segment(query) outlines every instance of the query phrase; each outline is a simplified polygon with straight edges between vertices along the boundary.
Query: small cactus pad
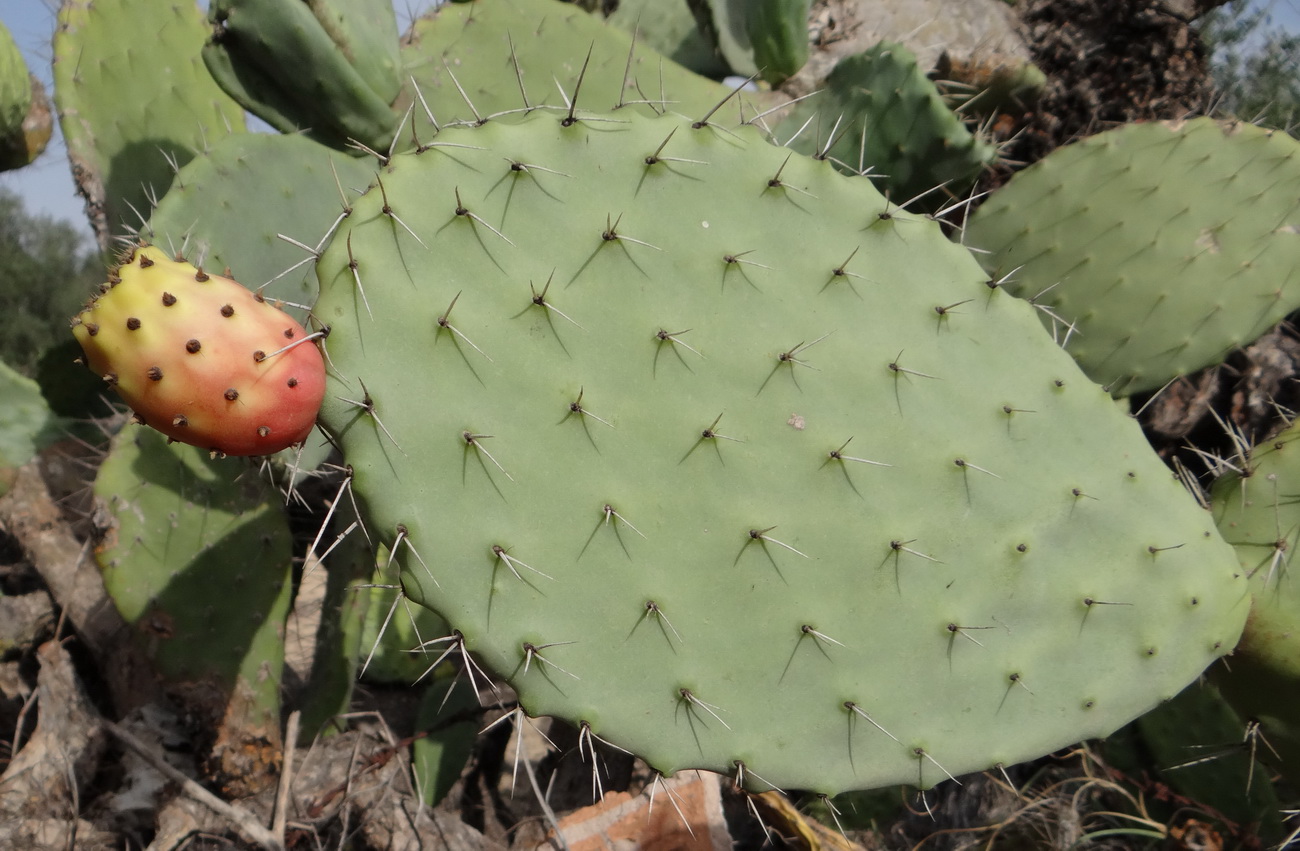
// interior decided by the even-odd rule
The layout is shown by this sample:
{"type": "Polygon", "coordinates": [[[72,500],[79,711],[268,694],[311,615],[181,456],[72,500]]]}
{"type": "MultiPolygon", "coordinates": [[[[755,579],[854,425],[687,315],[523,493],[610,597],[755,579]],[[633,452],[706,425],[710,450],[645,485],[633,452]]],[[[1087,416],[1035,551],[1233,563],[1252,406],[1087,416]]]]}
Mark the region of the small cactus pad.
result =
{"type": "Polygon", "coordinates": [[[1274,439],[1256,448],[1250,459],[1248,477],[1229,473],[1218,481],[1214,489],[1214,511],[1223,537],[1236,548],[1242,572],[1249,577],[1253,600],[1245,631],[1228,667],[1216,666],[1214,673],[1224,696],[1246,718],[1260,721],[1271,748],[1281,756],[1281,767],[1293,782],[1300,781],[1300,581],[1291,565],[1300,540],[1300,501],[1300,426],[1293,425],[1274,439]]]}
{"type": "Polygon", "coordinates": [[[1033,298],[1086,373],[1119,395],[1157,389],[1172,379],[1217,362],[1234,347],[1249,343],[1300,304],[1300,144],[1284,133],[1242,123],[1200,118],[1188,121],[1130,124],[1063,147],[1021,172],[977,210],[966,229],[965,244],[989,251],[981,259],[994,277],[1007,276],[1006,287],[1022,297],[1033,298]]]}
{"type": "Polygon", "coordinates": [[[669,773],[696,766],[734,774],[749,788],[796,787],[827,793],[906,782],[926,788],[950,775],[1016,762],[1113,729],[1178,691],[1236,642],[1246,610],[1245,583],[1212,523],[1147,446],[1140,432],[1040,329],[1032,307],[989,286],[977,264],[930,221],[891,208],[871,184],[767,143],[755,128],[632,114],[591,117],[538,112],[518,122],[446,129],[419,152],[392,157],[320,258],[317,316],[333,328],[326,347],[334,368],[321,422],[344,449],[370,534],[396,550],[407,595],[445,616],[462,646],[509,680],[529,713],[562,716],[669,773]]]}
{"type": "Polygon", "coordinates": [[[900,43],[882,42],[867,51],[841,60],[827,79],[823,91],[800,102],[777,128],[776,135],[797,151],[832,160],[848,172],[869,171],[894,203],[901,204],[924,195],[926,208],[936,210],[947,196],[963,194],[983,169],[996,158],[996,148],[969,131],[918,65],[915,55],[900,43]]]}
{"type": "Polygon", "coordinates": [[[112,285],[74,320],[73,332],[82,346],[88,366],[114,388],[134,410],[137,418],[173,439],[230,455],[266,455],[303,441],[311,431],[324,390],[324,365],[319,351],[299,322],[234,281],[170,258],[155,246],[140,246],[111,276],[112,285]]]}

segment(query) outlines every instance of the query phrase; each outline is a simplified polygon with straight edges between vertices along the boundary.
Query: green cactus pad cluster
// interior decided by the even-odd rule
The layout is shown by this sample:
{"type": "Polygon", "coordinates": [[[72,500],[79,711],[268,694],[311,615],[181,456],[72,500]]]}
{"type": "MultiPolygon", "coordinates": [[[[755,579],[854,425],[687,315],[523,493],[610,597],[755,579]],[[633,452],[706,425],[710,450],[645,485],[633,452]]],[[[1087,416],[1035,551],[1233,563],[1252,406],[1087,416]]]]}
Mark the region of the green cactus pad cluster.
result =
{"type": "MultiPolygon", "coordinates": [[[[613,110],[651,114],[666,110],[699,117],[727,97],[729,88],[692,73],[638,42],[634,48],[631,34],[598,19],[572,4],[551,0],[494,0],[490,2],[445,3],[415,22],[402,47],[403,64],[415,87],[405,95],[413,105],[418,137],[428,140],[431,133],[425,106],[437,122],[474,121],[497,113],[526,111],[527,106],[564,110],[575,99],[580,110],[613,110]],[[515,85],[503,85],[514,77],[515,85]]],[[[771,105],[771,98],[753,92],[736,96],[726,107],[726,118],[733,121],[742,109],[747,119],[771,105]]]]}
{"type": "Polygon", "coordinates": [[[1300,304],[1300,144],[1285,134],[1244,123],[1200,119],[1127,125],[1064,147],[1018,174],[973,214],[964,237],[966,244],[989,251],[981,260],[994,277],[1007,277],[1006,288],[1045,307],[1043,316],[1087,374],[1119,395],[1157,389],[1172,379],[1218,362],[1230,349],[1251,342],[1300,304]]]}
{"type": "Polygon", "coordinates": [[[148,217],[152,204],[166,192],[175,170],[220,137],[244,127],[243,111],[212,80],[198,55],[208,31],[200,11],[190,0],[121,0],[111,3],[71,0],[61,5],[54,42],[55,101],[73,170],[101,245],[107,248],[110,238],[134,231],[148,217]],[[116,96],[130,91],[130,99],[116,96]]]}
{"type": "Polygon", "coordinates": [[[963,194],[984,168],[996,160],[996,148],[969,131],[918,65],[915,56],[901,44],[883,41],[870,50],[841,60],[826,80],[823,91],[800,102],[777,128],[776,135],[800,152],[833,160],[851,172],[869,171],[895,203],[903,203],[943,186],[946,191],[930,194],[929,210],[948,196],[963,194]]]}
{"type": "Polygon", "coordinates": [[[904,782],[926,787],[953,775],[1034,757],[1085,737],[1105,734],[1176,692],[1236,643],[1247,608],[1246,588],[1230,549],[1121,412],[1042,331],[1032,307],[990,286],[976,263],[931,221],[898,211],[866,182],[768,144],[755,129],[626,114],[602,117],[537,112],[517,122],[446,129],[417,152],[392,157],[321,256],[316,319],[333,327],[326,346],[333,371],[321,421],[345,453],[370,534],[395,550],[407,596],[443,615],[454,629],[437,647],[466,650],[509,680],[529,713],[561,716],[671,772],[697,766],[731,774],[750,788],[799,787],[826,793],[904,782]]]}
{"type": "MultiPolygon", "coordinates": [[[[1300,779],[1300,586],[1292,570],[1293,553],[1300,540],[1300,442],[1300,427],[1293,425],[1251,455],[1248,476],[1226,475],[1214,486],[1214,512],[1223,537],[1235,547],[1242,571],[1249,577],[1253,600],[1245,631],[1227,667],[1214,669],[1215,678],[1225,696],[1245,718],[1259,721],[1273,752],[1281,755],[1281,767],[1291,780],[1300,779]]],[[[1261,757],[1271,757],[1264,747],[1261,757]]]]}
{"type": "Polygon", "coordinates": [[[108,594],[125,621],[133,627],[171,692],[196,716],[220,728],[213,758],[216,771],[238,776],[247,769],[249,784],[267,780],[269,764],[259,762],[260,743],[279,741],[280,676],[283,665],[283,626],[291,594],[291,535],[273,490],[233,460],[212,460],[206,451],[181,444],[168,445],[159,432],[130,426],[116,437],[96,477],[93,490],[111,526],[95,552],[108,594]]]}

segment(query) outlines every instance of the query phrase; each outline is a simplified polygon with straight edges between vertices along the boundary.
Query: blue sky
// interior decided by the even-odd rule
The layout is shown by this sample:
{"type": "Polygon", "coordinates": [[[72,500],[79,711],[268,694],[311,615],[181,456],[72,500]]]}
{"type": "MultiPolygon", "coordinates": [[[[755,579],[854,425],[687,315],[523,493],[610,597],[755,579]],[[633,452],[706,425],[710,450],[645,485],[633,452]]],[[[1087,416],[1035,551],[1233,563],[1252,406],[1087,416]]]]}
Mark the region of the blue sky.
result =
{"type": "MultiPolygon", "coordinates": [[[[21,170],[0,173],[0,185],[18,192],[24,199],[29,211],[69,220],[89,234],[80,200],[75,194],[61,138],[56,137],[42,156],[33,164],[21,170]]],[[[50,44],[55,22],[56,0],[0,0],[0,22],[8,28],[23,51],[31,69],[49,85],[52,54],[50,44]]],[[[1300,33],[1300,0],[1253,0],[1252,6],[1267,10],[1273,25],[1300,33]]],[[[433,5],[434,0],[393,0],[403,27],[418,12],[433,5]]]]}

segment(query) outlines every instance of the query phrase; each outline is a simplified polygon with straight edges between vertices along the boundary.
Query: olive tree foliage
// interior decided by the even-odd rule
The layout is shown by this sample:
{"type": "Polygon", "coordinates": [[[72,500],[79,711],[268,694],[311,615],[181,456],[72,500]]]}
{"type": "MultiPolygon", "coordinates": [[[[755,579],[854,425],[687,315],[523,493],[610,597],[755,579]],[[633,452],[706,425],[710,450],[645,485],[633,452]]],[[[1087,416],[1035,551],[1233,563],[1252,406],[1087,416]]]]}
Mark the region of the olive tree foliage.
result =
{"type": "Polygon", "coordinates": [[[103,278],[104,265],[89,241],[72,224],[28,212],[21,198],[10,190],[0,186],[0,360],[25,373],[32,374],[41,355],[47,349],[68,339],[68,321],[103,278]]]}
{"type": "MultiPolygon", "coordinates": [[[[1219,93],[1217,111],[1270,127],[1283,128],[1294,135],[1300,127],[1300,33],[1290,33],[1277,26],[1267,6],[1253,8],[1249,0],[1232,0],[1209,13],[1202,19],[1202,36],[1210,53],[1213,78],[1219,93]]],[[[1275,0],[1279,3],[1288,3],[1296,0],[1275,0]]]]}

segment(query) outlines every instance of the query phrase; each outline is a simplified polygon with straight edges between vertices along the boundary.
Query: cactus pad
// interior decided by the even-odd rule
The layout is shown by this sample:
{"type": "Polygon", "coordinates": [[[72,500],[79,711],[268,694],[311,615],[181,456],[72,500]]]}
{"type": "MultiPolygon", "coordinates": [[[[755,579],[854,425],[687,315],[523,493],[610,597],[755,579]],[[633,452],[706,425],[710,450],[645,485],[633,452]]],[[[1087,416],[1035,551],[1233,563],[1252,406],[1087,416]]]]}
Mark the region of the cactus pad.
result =
{"type": "Polygon", "coordinates": [[[345,452],[370,533],[396,549],[407,595],[444,615],[465,647],[510,681],[529,713],[563,716],[669,772],[697,766],[739,775],[749,788],[798,787],[829,793],[903,782],[928,787],[950,775],[1023,760],[1113,729],[1175,693],[1236,642],[1246,610],[1245,584],[1211,522],[1150,450],[1137,427],[1044,335],[1030,306],[986,285],[981,269],[932,222],[891,209],[869,183],[766,143],[756,130],[629,115],[599,121],[538,112],[518,122],[446,129],[420,152],[393,157],[322,255],[317,319],[333,326],[326,348],[334,368],[321,419],[345,452]]]}
{"type": "MultiPolygon", "coordinates": [[[[423,103],[411,92],[418,135],[427,140],[430,132],[424,105],[438,122],[471,121],[505,111],[520,112],[528,106],[564,110],[575,97],[580,109],[611,110],[652,114],[666,110],[699,116],[728,96],[729,88],[684,69],[638,42],[633,50],[632,35],[602,21],[572,4],[553,0],[493,0],[487,3],[445,3],[415,22],[401,49],[406,72],[413,78],[423,103]],[[517,85],[503,85],[517,74],[517,85]]],[[[743,109],[749,118],[770,104],[771,96],[743,92],[726,105],[729,119],[743,109]]]]}
{"type": "Polygon", "coordinates": [[[68,0],[60,8],[54,44],[55,99],[74,174],[101,247],[108,248],[110,236],[120,236],[142,225],[154,201],[164,195],[176,169],[217,138],[244,127],[243,111],[215,85],[198,56],[207,32],[202,13],[191,0],[118,0],[114,2],[68,0]],[[114,97],[121,92],[131,92],[130,98],[114,97]]]}
{"type": "MultiPolygon", "coordinates": [[[[777,128],[776,135],[803,153],[830,158],[848,171],[870,170],[893,201],[902,204],[942,185],[949,195],[961,195],[996,157],[996,148],[970,132],[919,67],[915,56],[902,44],[884,41],[867,51],[841,60],[826,80],[824,91],[800,102],[777,128]]],[[[945,194],[937,191],[930,194],[929,209],[936,209],[945,194]]]]}
{"type": "Polygon", "coordinates": [[[1232,348],[1249,343],[1300,304],[1300,144],[1285,134],[1242,123],[1199,118],[1187,122],[1132,123],[1059,149],[1013,178],[972,215],[965,237],[966,244],[990,251],[982,260],[994,276],[1010,275],[1006,287],[1049,308],[1043,320],[1054,326],[1086,373],[1118,394],[1157,389],[1172,379],[1217,362],[1232,348]]]}
{"type": "Polygon", "coordinates": [[[165,444],[162,434],[130,426],[117,436],[97,475],[93,490],[110,527],[95,551],[107,591],[124,620],[133,627],[170,690],[204,723],[219,727],[211,771],[255,787],[274,780],[273,770],[279,738],[280,675],[283,665],[283,627],[291,594],[291,534],[273,490],[234,460],[214,460],[197,447],[165,444]]]}
{"type": "Polygon", "coordinates": [[[1235,546],[1242,572],[1249,577],[1253,600],[1246,629],[1229,665],[1213,670],[1224,696],[1246,718],[1260,721],[1273,751],[1281,756],[1281,767],[1293,782],[1300,780],[1300,580],[1292,570],[1293,553],[1300,542],[1300,503],[1295,499],[1300,487],[1300,427],[1293,425],[1253,453],[1248,477],[1229,474],[1218,481],[1214,490],[1214,511],[1224,538],[1235,546]]]}

